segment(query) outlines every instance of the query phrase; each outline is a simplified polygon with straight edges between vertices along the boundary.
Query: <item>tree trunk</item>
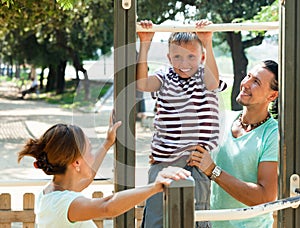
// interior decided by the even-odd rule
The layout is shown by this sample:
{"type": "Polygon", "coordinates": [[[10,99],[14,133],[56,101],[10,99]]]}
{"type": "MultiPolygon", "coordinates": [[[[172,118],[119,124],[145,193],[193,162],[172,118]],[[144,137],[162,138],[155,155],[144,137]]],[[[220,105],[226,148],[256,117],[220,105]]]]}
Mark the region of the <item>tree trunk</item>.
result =
{"type": "Polygon", "coordinates": [[[91,96],[90,95],[90,83],[87,72],[84,68],[84,83],[85,95],[85,99],[86,101],[90,100],[91,96]]]}
{"type": "Polygon", "coordinates": [[[19,80],[20,76],[20,65],[17,63],[16,62],[15,69],[15,78],[18,78],[19,80]]]}
{"type": "Polygon", "coordinates": [[[42,69],[40,75],[40,89],[41,91],[44,87],[43,83],[44,79],[44,75],[45,67],[42,67],[42,69]]]}
{"type": "Polygon", "coordinates": [[[56,80],[56,67],[53,66],[55,65],[50,64],[49,69],[49,73],[47,78],[46,91],[47,92],[51,91],[55,88],[56,80]]]}
{"type": "Polygon", "coordinates": [[[30,81],[31,79],[35,79],[36,77],[36,70],[34,65],[31,65],[30,78],[29,76],[30,81]]]}
{"type": "Polygon", "coordinates": [[[242,106],[238,103],[236,102],[236,98],[239,93],[240,89],[240,84],[242,80],[245,76],[247,71],[248,60],[245,54],[243,45],[242,41],[242,37],[240,32],[236,33],[237,32],[227,32],[227,36],[226,38],[231,50],[232,57],[233,63],[234,80],[233,85],[231,97],[231,106],[232,110],[236,111],[238,110],[242,110],[242,106]]]}
{"type": "Polygon", "coordinates": [[[80,60],[78,54],[75,52],[71,52],[71,53],[73,60],[73,65],[76,71],[76,76],[79,81],[79,78],[78,71],[81,71],[84,75],[84,83],[85,99],[86,101],[90,99],[91,95],[90,94],[90,82],[88,76],[87,71],[88,70],[84,69],[83,65],[80,60]]]}
{"type": "Polygon", "coordinates": [[[65,71],[67,63],[67,61],[65,60],[60,60],[60,61],[57,67],[57,79],[56,94],[62,94],[64,92],[65,86],[65,71]]]}

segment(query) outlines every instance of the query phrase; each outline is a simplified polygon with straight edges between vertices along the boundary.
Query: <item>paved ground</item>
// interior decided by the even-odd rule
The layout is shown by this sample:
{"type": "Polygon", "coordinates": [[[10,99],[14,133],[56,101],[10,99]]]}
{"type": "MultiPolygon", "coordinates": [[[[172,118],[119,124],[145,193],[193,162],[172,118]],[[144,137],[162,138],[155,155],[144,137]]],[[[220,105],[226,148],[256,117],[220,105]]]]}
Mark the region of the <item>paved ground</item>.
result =
{"type": "MultiPolygon", "coordinates": [[[[13,83],[0,82],[0,151],[1,155],[0,164],[0,181],[7,180],[16,180],[31,179],[50,178],[38,170],[34,169],[32,165],[33,159],[29,158],[24,159],[20,164],[17,164],[17,153],[21,148],[25,141],[30,137],[38,137],[50,126],[57,123],[69,123],[81,126],[91,141],[95,149],[102,142],[105,137],[109,118],[113,105],[113,96],[109,97],[106,102],[97,113],[89,113],[76,110],[71,110],[63,109],[56,105],[46,103],[40,100],[32,99],[28,98],[23,100],[19,98],[18,91],[13,83]]],[[[146,184],[148,164],[148,156],[150,152],[150,145],[152,133],[151,129],[142,127],[139,121],[137,122],[136,129],[136,185],[146,184]]],[[[113,178],[113,165],[114,163],[113,150],[110,150],[105,159],[97,175],[98,178],[113,178]]],[[[146,104],[146,111],[152,111],[154,103],[149,94],[144,93],[146,104]]],[[[232,78],[228,77],[221,78],[226,81],[229,86],[232,82],[232,78]]],[[[147,125],[152,127],[152,122],[147,125]]]]}
{"type": "MultiPolygon", "coordinates": [[[[17,162],[17,153],[22,147],[25,141],[30,137],[38,137],[49,127],[58,122],[75,124],[81,126],[92,142],[95,150],[105,138],[109,116],[112,108],[113,100],[111,96],[99,111],[98,113],[87,113],[76,110],[69,110],[63,109],[56,105],[49,104],[41,101],[28,98],[23,100],[18,98],[18,92],[13,85],[1,82],[0,87],[0,151],[1,155],[0,164],[0,179],[1,183],[13,181],[50,178],[40,170],[34,169],[32,165],[33,159],[29,158],[24,159],[19,165],[17,162]]],[[[136,151],[136,164],[137,168],[136,175],[136,184],[141,185],[146,184],[148,164],[148,157],[152,133],[150,129],[146,129],[140,126],[140,123],[137,123],[136,132],[136,151]]],[[[113,178],[113,167],[114,161],[113,150],[110,150],[97,174],[97,178],[113,178]]]]}
{"type": "MultiPolygon", "coordinates": [[[[47,129],[52,125],[58,123],[67,123],[79,125],[85,132],[91,141],[94,149],[101,144],[105,137],[109,118],[113,105],[113,100],[112,95],[97,113],[89,113],[76,110],[69,110],[63,109],[56,105],[49,104],[39,100],[28,99],[22,100],[19,98],[18,91],[14,85],[15,84],[0,82],[0,181],[0,193],[7,192],[11,193],[12,197],[12,208],[15,210],[22,210],[22,202],[21,198],[25,192],[38,193],[41,189],[45,182],[52,179],[40,170],[35,169],[32,164],[35,159],[29,158],[25,158],[19,165],[17,162],[17,154],[29,137],[38,137],[47,129]],[[30,181],[34,182],[36,186],[33,187],[30,181]]],[[[152,134],[151,128],[142,127],[140,122],[137,122],[136,127],[136,185],[143,185],[147,183],[148,160],[148,156],[150,152],[150,145],[152,134]]],[[[113,190],[113,174],[114,160],[112,148],[108,153],[102,165],[97,174],[96,178],[108,178],[112,181],[101,182],[101,185],[91,186],[85,193],[89,195],[96,190],[101,191],[106,195],[110,194],[113,190]]],[[[146,102],[146,111],[152,111],[154,105],[150,95],[145,94],[146,102]]],[[[112,227],[111,221],[105,221],[105,227],[112,227]]],[[[11,227],[16,228],[23,227],[20,223],[16,223],[11,227]]],[[[147,126],[153,126],[150,121],[147,126]]]]}

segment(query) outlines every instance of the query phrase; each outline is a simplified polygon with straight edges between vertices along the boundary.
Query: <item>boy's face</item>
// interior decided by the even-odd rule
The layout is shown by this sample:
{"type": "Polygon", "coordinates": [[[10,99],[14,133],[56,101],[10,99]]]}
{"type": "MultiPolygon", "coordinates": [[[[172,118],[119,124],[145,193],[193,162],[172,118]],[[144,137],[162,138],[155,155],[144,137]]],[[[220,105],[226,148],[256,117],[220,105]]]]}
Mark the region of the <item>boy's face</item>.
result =
{"type": "Polygon", "coordinates": [[[188,78],[192,76],[196,73],[198,69],[200,64],[204,61],[204,55],[201,48],[200,44],[196,41],[191,41],[193,42],[183,43],[179,45],[174,43],[170,44],[168,56],[168,58],[175,71],[180,77],[184,78],[188,78]]]}

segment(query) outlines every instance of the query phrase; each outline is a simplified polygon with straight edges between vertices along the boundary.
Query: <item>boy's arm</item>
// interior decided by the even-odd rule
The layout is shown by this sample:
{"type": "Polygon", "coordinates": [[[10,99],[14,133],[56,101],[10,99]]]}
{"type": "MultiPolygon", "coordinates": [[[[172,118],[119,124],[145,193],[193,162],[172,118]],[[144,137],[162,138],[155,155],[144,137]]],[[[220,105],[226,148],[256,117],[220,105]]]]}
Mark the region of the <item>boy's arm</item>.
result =
{"type": "MultiPolygon", "coordinates": [[[[152,32],[139,32],[138,34],[140,41],[140,46],[138,58],[137,63],[137,82],[136,80],[137,89],[141,91],[150,92],[154,92],[158,90],[160,88],[161,84],[159,80],[156,76],[148,76],[148,62],[147,64],[148,53],[154,33],[152,32]]],[[[145,28],[151,28],[152,26],[152,22],[150,21],[142,21],[141,20],[140,25],[145,28]]]]}
{"type": "MultiPolygon", "coordinates": [[[[206,51],[205,65],[204,76],[204,82],[208,90],[213,90],[219,87],[219,73],[215,58],[213,51],[212,39],[213,33],[211,32],[197,32],[197,34],[202,43],[203,46],[206,51]]],[[[201,28],[208,25],[213,23],[207,20],[201,20],[195,23],[197,28],[201,28]]]]}
{"type": "Polygon", "coordinates": [[[218,88],[219,86],[219,73],[218,69],[214,55],[213,51],[212,42],[208,43],[203,47],[206,49],[206,60],[204,70],[204,82],[208,90],[213,90],[218,88]]]}

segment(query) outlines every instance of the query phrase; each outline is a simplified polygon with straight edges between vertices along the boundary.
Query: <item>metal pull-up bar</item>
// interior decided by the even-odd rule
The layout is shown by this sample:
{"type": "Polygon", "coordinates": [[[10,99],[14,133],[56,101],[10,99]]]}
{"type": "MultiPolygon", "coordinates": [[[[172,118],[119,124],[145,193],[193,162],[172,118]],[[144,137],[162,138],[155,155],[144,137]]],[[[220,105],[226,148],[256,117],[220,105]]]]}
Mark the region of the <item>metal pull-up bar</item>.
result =
{"type": "Polygon", "coordinates": [[[137,23],[136,28],[137,32],[195,32],[197,31],[202,32],[206,32],[210,31],[215,32],[238,31],[263,31],[274,30],[279,29],[279,22],[257,22],[253,23],[231,23],[215,24],[211,24],[202,28],[197,29],[194,25],[190,24],[186,25],[181,24],[175,25],[159,25],[153,24],[152,28],[147,28],[149,29],[142,28],[142,26],[137,23]]]}
{"type": "Polygon", "coordinates": [[[300,203],[300,197],[298,194],[298,196],[281,199],[276,201],[258,205],[256,206],[243,208],[231,209],[209,210],[199,210],[195,211],[195,221],[210,221],[231,220],[235,220],[252,218],[257,216],[276,211],[293,207],[298,207],[300,203]]]}

